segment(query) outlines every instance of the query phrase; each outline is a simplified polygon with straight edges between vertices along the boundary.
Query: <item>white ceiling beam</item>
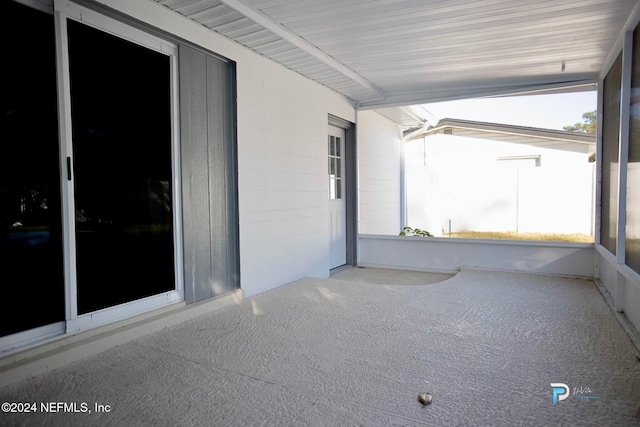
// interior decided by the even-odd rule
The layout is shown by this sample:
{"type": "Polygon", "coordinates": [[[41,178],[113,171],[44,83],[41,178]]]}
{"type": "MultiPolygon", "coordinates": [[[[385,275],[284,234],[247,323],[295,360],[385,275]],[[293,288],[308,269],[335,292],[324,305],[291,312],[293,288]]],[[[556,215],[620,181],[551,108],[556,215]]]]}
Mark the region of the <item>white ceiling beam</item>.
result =
{"type": "Polygon", "coordinates": [[[569,81],[552,83],[512,86],[491,86],[471,88],[457,88],[453,89],[441,88],[425,91],[417,91],[409,93],[389,93],[384,101],[368,101],[359,103],[359,110],[368,110],[421,104],[454,100],[505,95],[512,95],[510,96],[541,94],[551,91],[557,91],[560,89],[573,89],[581,87],[588,90],[594,86],[598,81],[594,79],[585,79],[583,80],[569,81]]]}
{"type": "Polygon", "coordinates": [[[346,66],[315,46],[272,19],[260,11],[246,5],[238,0],[219,0],[222,2],[293,45],[320,61],[326,64],[332,68],[376,94],[378,99],[384,100],[386,96],[383,90],[350,68],[346,66]]]}

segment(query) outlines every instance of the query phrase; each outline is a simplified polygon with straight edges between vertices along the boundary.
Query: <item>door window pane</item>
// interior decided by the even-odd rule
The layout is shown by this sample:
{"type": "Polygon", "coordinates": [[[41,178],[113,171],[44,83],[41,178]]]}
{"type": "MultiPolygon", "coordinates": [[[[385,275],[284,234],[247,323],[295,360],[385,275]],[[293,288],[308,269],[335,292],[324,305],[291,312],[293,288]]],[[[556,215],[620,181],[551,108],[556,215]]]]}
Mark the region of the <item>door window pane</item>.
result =
{"type": "Polygon", "coordinates": [[[0,265],[3,308],[0,312],[0,337],[64,320],[64,294],[57,113],[54,21],[53,16],[10,1],[0,3],[0,13],[4,18],[1,28],[4,50],[2,109],[0,117],[2,132],[0,162],[0,265]]]}
{"type": "Polygon", "coordinates": [[[341,149],[341,138],[329,135],[329,140],[328,164],[329,168],[328,172],[329,176],[329,199],[342,199],[342,193],[341,189],[342,183],[341,176],[342,178],[342,158],[340,157],[341,149]]]}
{"type": "Polygon", "coordinates": [[[68,25],[71,89],[77,264],[78,313],[82,314],[175,289],[174,264],[171,139],[171,90],[170,57],[69,19],[68,25]]]}

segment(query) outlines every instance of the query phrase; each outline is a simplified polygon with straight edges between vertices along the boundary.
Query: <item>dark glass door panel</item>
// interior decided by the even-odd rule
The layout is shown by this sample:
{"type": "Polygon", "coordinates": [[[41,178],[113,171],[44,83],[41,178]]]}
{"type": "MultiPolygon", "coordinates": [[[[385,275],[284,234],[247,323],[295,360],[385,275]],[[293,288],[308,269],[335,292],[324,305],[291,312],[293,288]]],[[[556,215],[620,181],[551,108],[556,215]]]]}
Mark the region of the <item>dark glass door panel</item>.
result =
{"type": "Polygon", "coordinates": [[[0,3],[0,15],[4,17],[1,29],[2,39],[9,42],[4,44],[3,89],[1,98],[0,181],[0,281],[3,305],[0,311],[0,337],[64,320],[65,312],[60,191],[54,24],[53,16],[10,1],[0,3]]]}
{"type": "Polygon", "coordinates": [[[170,57],[69,19],[68,25],[73,135],[73,156],[75,203],[78,314],[83,314],[175,289],[172,192],[171,141],[171,94],[170,57]]]}

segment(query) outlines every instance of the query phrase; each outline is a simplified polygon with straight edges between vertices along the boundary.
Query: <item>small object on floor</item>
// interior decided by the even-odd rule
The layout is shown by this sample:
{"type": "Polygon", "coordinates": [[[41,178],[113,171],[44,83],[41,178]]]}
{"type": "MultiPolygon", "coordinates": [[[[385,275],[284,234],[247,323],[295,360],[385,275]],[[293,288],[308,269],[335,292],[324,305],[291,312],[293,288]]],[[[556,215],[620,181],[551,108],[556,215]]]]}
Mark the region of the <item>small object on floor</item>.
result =
{"type": "Polygon", "coordinates": [[[432,395],[429,393],[418,394],[418,401],[424,405],[428,405],[432,403],[432,399],[433,399],[432,395]]]}

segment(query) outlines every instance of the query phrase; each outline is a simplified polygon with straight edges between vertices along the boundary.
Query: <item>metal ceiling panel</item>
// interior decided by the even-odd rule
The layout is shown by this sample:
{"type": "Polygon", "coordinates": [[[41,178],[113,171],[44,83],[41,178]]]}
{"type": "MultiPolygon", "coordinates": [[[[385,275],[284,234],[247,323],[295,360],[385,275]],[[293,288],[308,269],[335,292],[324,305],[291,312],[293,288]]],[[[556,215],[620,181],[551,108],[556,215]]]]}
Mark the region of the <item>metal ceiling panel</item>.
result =
{"type": "Polygon", "coordinates": [[[515,91],[541,85],[582,84],[597,80],[630,17],[638,15],[638,0],[325,0],[153,0],[305,76],[339,92],[366,108],[371,108],[438,100],[449,97],[459,97],[466,91],[472,96],[504,90],[515,91]]]}

